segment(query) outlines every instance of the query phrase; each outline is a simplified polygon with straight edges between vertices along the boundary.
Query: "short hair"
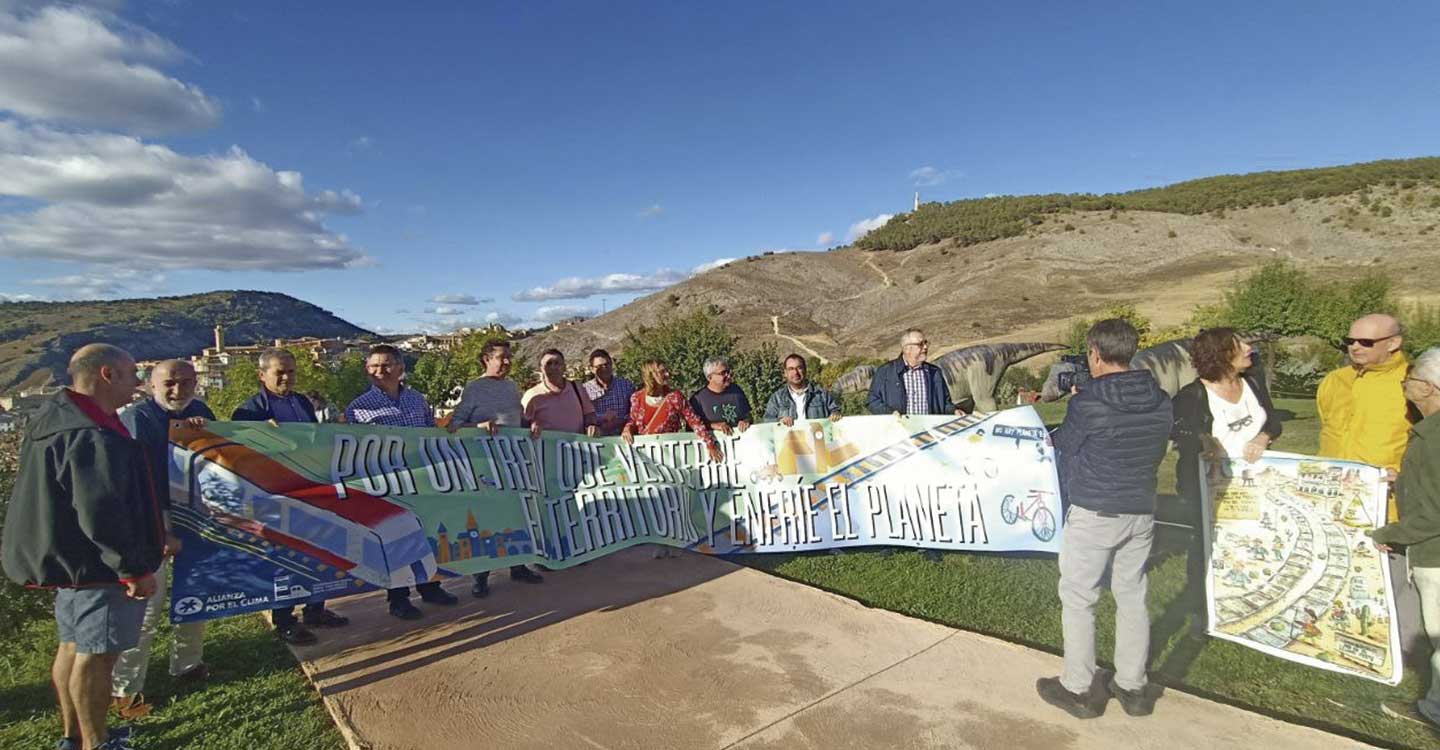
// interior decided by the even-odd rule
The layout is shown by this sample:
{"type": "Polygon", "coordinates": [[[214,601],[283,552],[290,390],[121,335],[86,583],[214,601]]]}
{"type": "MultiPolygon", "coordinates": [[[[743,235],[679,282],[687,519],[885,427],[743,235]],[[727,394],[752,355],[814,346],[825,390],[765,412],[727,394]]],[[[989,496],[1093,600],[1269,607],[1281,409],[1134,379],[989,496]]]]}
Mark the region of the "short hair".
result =
{"type": "Polygon", "coordinates": [[[262,351],[259,356],[257,368],[262,371],[269,369],[273,362],[278,359],[289,359],[293,362],[295,358],[293,353],[283,348],[275,347],[268,347],[262,351]]]}
{"type": "Polygon", "coordinates": [[[173,371],[176,368],[181,367],[188,368],[193,376],[196,373],[194,365],[188,360],[176,358],[172,358],[158,362],[151,371],[151,376],[163,369],[169,368],[173,371]]]}
{"type": "Polygon", "coordinates": [[[729,359],[722,356],[718,356],[707,359],[704,363],[702,369],[703,374],[707,379],[717,370],[722,367],[728,369],[731,367],[729,359]]]}
{"type": "Polygon", "coordinates": [[[503,348],[508,350],[511,346],[509,341],[505,340],[491,340],[484,344],[481,350],[480,356],[483,361],[494,357],[499,350],[503,348]]]}
{"type": "Polygon", "coordinates": [[[559,349],[553,348],[549,348],[542,352],[539,359],[543,362],[546,358],[554,356],[564,359],[564,354],[559,349]]]}
{"type": "Polygon", "coordinates": [[[613,357],[608,352],[608,351],[602,348],[597,348],[590,353],[586,361],[587,363],[593,363],[593,360],[597,358],[603,358],[609,361],[613,362],[613,357]]]}
{"type": "Polygon", "coordinates": [[[916,328],[909,328],[903,333],[900,339],[900,343],[902,347],[906,344],[906,339],[912,334],[918,334],[922,337],[924,337],[924,333],[922,329],[916,328]]]}
{"type": "Polygon", "coordinates": [[[1440,347],[1432,347],[1424,351],[1415,358],[1410,370],[1410,377],[1427,382],[1440,389],[1440,347]]]}
{"type": "Polygon", "coordinates": [[[789,353],[782,361],[782,367],[787,366],[792,359],[799,360],[802,364],[806,364],[805,358],[797,353],[789,353]]]}
{"type": "Polygon", "coordinates": [[[379,354],[388,355],[393,357],[398,360],[402,360],[400,352],[396,347],[389,344],[379,344],[371,347],[368,353],[367,357],[379,354]]]}
{"type": "Polygon", "coordinates": [[[103,367],[117,368],[127,359],[134,360],[127,351],[111,344],[97,343],[84,346],[75,352],[68,364],[67,371],[73,382],[81,380],[94,380],[99,377],[100,371],[103,367]]]}
{"type": "Polygon", "coordinates": [[[1207,381],[1216,381],[1232,373],[1234,368],[1231,361],[1241,345],[1239,337],[1234,329],[1226,327],[1219,327],[1202,330],[1196,335],[1190,348],[1191,360],[1198,376],[1207,381]]]}
{"type": "Polygon", "coordinates": [[[644,391],[647,395],[653,396],[660,395],[658,379],[658,371],[666,366],[663,361],[656,359],[651,359],[642,363],[641,368],[642,380],[644,391]]]}
{"type": "Polygon", "coordinates": [[[1091,326],[1086,335],[1087,346],[1094,349],[1101,360],[1110,364],[1128,366],[1137,351],[1139,338],[1138,332],[1132,324],[1120,318],[1110,318],[1098,322],[1091,326]]]}

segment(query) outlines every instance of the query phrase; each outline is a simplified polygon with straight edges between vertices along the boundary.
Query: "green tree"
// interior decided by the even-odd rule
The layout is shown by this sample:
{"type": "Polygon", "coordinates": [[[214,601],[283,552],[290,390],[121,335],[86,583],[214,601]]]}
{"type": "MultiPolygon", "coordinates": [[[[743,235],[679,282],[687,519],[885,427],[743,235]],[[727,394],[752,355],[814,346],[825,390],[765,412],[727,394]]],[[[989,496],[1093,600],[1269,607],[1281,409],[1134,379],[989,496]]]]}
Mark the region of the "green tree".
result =
{"type": "Polygon", "coordinates": [[[239,357],[232,360],[224,375],[224,387],[207,392],[205,401],[215,415],[222,420],[228,420],[237,407],[256,394],[260,386],[258,379],[256,361],[248,357],[239,357]]]}
{"type": "Polygon", "coordinates": [[[333,393],[326,396],[342,411],[347,405],[370,387],[370,381],[364,367],[365,355],[358,352],[350,352],[341,357],[334,365],[334,378],[333,393]]]}
{"type": "Polygon", "coordinates": [[[665,362],[671,373],[672,387],[689,395],[704,386],[703,364],[708,358],[725,357],[730,360],[734,379],[750,401],[753,409],[761,409],[771,393],[784,383],[779,351],[774,344],[766,344],[751,350],[738,350],[736,337],[730,334],[721,317],[723,311],[712,305],[683,314],[664,317],[654,325],[628,330],[622,344],[623,354],[617,362],[617,372],[637,383],[641,382],[641,366],[646,360],[655,359],[665,362]]]}

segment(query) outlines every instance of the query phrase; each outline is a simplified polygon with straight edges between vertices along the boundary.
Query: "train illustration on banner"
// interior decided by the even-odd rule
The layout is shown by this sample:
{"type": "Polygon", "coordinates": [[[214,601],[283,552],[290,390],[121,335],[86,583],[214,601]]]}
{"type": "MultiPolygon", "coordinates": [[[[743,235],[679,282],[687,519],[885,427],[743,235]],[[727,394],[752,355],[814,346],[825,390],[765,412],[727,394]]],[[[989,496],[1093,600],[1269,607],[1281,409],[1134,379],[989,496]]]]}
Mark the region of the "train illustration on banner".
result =
{"type": "Polygon", "coordinates": [[[317,483],[263,453],[220,436],[194,430],[172,446],[171,497],[224,526],[245,531],[279,546],[298,550],[367,583],[388,588],[427,582],[437,573],[438,562],[416,514],[384,498],[346,487],[342,498],[335,485],[317,483]]]}

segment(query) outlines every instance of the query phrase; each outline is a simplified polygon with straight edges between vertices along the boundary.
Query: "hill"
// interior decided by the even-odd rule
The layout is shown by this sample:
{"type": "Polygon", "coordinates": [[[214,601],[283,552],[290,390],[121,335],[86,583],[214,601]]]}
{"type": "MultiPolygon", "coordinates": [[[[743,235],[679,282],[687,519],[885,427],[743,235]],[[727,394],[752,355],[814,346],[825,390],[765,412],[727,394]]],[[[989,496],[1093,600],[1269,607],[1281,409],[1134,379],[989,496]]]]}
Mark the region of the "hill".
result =
{"type": "Polygon", "coordinates": [[[910,325],[925,328],[934,354],[989,340],[1059,340],[1071,319],[1130,302],[1162,326],[1183,322],[1197,303],[1212,302],[1237,275],[1273,259],[1286,258],[1324,277],[1343,278],[1378,269],[1394,277],[1401,297],[1430,301],[1440,288],[1440,267],[1434,263],[1440,214],[1440,157],[1317,169],[1210,178],[1124,194],[1007,197],[925,204],[916,212],[898,215],[855,245],[822,252],[767,254],[736,261],[593,319],[536,336],[525,344],[526,352],[554,346],[575,355],[595,346],[617,347],[626,330],[648,324],[669,311],[716,304],[744,342],[774,341],[780,348],[832,359],[894,355],[900,333],[910,325]]]}
{"type": "Polygon", "coordinates": [[[196,295],[108,301],[0,303],[0,391],[55,380],[63,383],[69,356],[78,346],[95,341],[120,345],[140,360],[193,356],[214,341],[213,327],[218,324],[225,326],[227,343],[239,345],[300,336],[337,337],[348,338],[372,334],[314,305],[283,294],[251,291],[219,291],[196,295]]]}

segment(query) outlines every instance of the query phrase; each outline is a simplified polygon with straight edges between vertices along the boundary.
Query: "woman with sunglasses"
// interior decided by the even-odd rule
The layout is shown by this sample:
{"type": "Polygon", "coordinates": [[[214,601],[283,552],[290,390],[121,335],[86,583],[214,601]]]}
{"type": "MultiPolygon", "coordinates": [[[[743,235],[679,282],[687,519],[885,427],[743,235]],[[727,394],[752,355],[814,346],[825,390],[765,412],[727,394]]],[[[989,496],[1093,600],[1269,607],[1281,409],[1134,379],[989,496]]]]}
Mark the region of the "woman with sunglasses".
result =
{"type": "Polygon", "coordinates": [[[1252,367],[1254,350],[1230,328],[1216,328],[1200,331],[1190,347],[1191,359],[1199,377],[1178,391],[1172,401],[1175,422],[1171,433],[1179,455],[1176,469],[1177,491],[1193,529],[1187,564],[1188,595],[1198,604],[1191,632],[1198,634],[1205,630],[1205,553],[1200,473],[1202,456],[1217,462],[1215,467],[1225,467],[1221,461],[1232,458],[1254,463],[1281,433],[1281,425],[1258,367],[1252,367]]]}

